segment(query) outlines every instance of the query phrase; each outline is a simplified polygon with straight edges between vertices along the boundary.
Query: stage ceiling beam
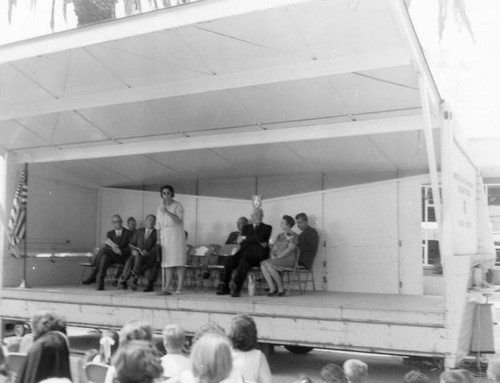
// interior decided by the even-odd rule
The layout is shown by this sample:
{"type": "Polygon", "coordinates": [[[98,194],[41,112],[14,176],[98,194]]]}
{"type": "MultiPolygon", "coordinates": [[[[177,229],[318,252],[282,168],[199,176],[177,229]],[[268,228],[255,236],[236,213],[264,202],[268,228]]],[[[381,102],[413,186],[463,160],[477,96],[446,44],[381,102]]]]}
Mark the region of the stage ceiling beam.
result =
{"type": "Polygon", "coordinates": [[[234,0],[211,0],[209,1],[200,1],[156,11],[87,26],[40,37],[0,46],[0,64],[43,55],[79,48],[111,41],[162,31],[235,16],[308,2],[312,0],[284,0],[262,1],[234,0]]]}
{"type": "Polygon", "coordinates": [[[26,103],[10,106],[4,106],[0,111],[0,120],[7,120],[54,113],[113,105],[190,95],[277,83],[302,80],[321,77],[406,65],[410,65],[410,59],[404,52],[396,51],[382,51],[329,60],[315,60],[284,66],[261,68],[249,71],[235,73],[215,75],[172,83],[164,83],[151,86],[116,89],[111,91],[95,92],[88,94],[60,99],[52,99],[44,102],[26,103]]]}
{"type": "MultiPolygon", "coordinates": [[[[303,141],[377,134],[420,130],[424,127],[421,115],[401,117],[325,124],[297,127],[216,135],[166,139],[120,144],[116,144],[88,147],[54,148],[37,150],[17,151],[19,163],[29,162],[36,163],[124,156],[192,150],[210,149],[217,148],[303,141]]],[[[432,128],[438,128],[440,124],[434,123],[432,128]]]]}

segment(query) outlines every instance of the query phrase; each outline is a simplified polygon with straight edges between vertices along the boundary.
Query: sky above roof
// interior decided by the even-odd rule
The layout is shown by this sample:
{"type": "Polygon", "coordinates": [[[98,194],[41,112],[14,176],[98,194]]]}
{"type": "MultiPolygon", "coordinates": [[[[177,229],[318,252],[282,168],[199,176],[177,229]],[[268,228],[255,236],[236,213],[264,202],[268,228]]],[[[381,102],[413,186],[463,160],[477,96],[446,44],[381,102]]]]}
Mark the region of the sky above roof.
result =
{"type": "Polygon", "coordinates": [[[500,14],[500,3],[496,0],[476,0],[472,1],[456,0],[442,0],[438,2],[426,0],[427,1],[413,1],[409,9],[414,25],[442,97],[449,103],[465,134],[470,138],[500,138],[500,98],[498,94],[500,86],[500,24],[497,19],[500,14]],[[444,6],[443,13],[447,16],[440,17],[440,5],[444,6]],[[442,37],[438,36],[440,23],[442,24],[442,37]]]}

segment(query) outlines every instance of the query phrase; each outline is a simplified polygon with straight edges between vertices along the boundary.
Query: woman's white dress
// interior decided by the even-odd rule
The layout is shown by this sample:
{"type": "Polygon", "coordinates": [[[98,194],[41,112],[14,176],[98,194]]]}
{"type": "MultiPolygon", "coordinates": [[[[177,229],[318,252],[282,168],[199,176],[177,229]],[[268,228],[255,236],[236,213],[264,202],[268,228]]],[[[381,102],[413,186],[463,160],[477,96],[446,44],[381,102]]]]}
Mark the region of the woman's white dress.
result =
{"type": "Polygon", "coordinates": [[[185,231],[182,223],[180,224],[176,223],[164,210],[166,208],[172,213],[178,216],[183,223],[184,213],[183,206],[178,202],[174,200],[168,207],[161,205],[158,208],[156,214],[156,229],[159,230],[162,255],[162,267],[176,267],[185,266],[186,262],[186,246],[185,231]]]}

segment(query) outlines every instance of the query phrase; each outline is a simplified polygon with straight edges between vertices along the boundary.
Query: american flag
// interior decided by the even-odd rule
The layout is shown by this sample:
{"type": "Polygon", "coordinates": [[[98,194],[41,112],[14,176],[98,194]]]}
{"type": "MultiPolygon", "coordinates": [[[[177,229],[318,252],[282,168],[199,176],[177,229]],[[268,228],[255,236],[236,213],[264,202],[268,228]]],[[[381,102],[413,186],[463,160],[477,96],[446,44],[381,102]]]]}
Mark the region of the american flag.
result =
{"type": "Polygon", "coordinates": [[[11,255],[17,258],[21,258],[18,247],[19,242],[26,238],[26,231],[27,199],[28,195],[27,174],[27,163],[21,174],[18,186],[16,190],[8,224],[9,234],[9,241],[10,239],[9,247],[11,255]]]}

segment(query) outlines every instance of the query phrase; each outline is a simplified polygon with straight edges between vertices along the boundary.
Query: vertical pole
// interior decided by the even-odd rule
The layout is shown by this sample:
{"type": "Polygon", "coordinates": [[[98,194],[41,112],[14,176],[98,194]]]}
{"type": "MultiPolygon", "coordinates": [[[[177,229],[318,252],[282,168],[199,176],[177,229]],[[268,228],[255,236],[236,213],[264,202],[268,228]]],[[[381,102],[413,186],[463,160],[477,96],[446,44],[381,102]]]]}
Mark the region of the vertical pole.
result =
{"type": "Polygon", "coordinates": [[[424,134],[426,145],[426,149],[430,175],[436,221],[439,233],[441,229],[441,194],[439,190],[439,178],[438,176],[434,141],[432,127],[432,120],[430,110],[429,99],[427,90],[421,74],[419,72],[419,85],[424,123],[424,134]]]}
{"type": "Polygon", "coordinates": [[[441,136],[441,168],[443,199],[442,214],[442,227],[439,244],[441,259],[443,266],[443,274],[445,297],[445,318],[446,340],[445,367],[450,368],[454,367],[456,363],[457,351],[457,346],[456,342],[459,318],[456,318],[457,314],[457,301],[458,288],[456,280],[457,271],[453,255],[453,215],[452,208],[453,192],[452,188],[453,184],[453,140],[452,117],[450,112],[444,110],[444,118],[441,136]]]}
{"type": "MultiPolygon", "coordinates": [[[[23,208],[25,212],[25,224],[26,228],[25,231],[25,235],[23,249],[23,277],[21,282],[18,288],[29,288],[27,281],[27,261],[28,255],[27,251],[28,233],[28,199],[27,197],[25,206],[23,208]]],[[[28,187],[28,163],[25,163],[24,167],[25,175],[25,182],[28,187]]],[[[28,190],[28,196],[29,194],[29,188],[28,190]]]]}

